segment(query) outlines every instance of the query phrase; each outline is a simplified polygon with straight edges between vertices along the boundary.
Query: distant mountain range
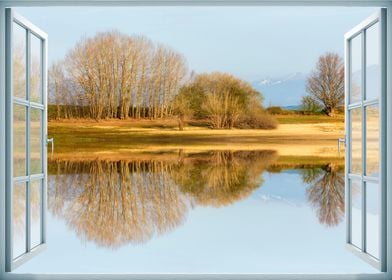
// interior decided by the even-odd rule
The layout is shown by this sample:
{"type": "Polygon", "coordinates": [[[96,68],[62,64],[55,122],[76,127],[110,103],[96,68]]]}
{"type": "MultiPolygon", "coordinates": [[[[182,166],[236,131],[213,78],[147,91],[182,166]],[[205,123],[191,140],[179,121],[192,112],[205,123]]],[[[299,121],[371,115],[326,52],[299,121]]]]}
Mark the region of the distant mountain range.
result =
{"type": "Polygon", "coordinates": [[[297,110],[300,108],[301,100],[303,96],[307,95],[306,90],[306,76],[301,73],[293,73],[282,77],[272,78],[266,78],[255,81],[252,84],[254,88],[258,90],[263,94],[264,98],[263,104],[267,107],[272,106],[280,106],[286,109],[297,110]]]}

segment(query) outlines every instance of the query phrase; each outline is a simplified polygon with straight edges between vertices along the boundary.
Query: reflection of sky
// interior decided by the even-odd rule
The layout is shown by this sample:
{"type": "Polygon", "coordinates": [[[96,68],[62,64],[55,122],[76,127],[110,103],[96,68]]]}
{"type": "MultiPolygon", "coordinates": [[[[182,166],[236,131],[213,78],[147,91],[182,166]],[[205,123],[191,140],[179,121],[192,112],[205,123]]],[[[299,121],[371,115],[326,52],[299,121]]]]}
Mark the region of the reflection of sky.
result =
{"type": "Polygon", "coordinates": [[[84,243],[72,232],[68,230],[65,221],[56,219],[48,214],[48,249],[21,267],[15,272],[68,273],[191,273],[345,273],[376,271],[344,248],[345,222],[332,229],[319,224],[315,211],[310,208],[306,199],[306,187],[303,183],[300,174],[292,172],[264,174],[265,183],[248,198],[227,207],[216,208],[208,207],[197,207],[190,212],[186,222],[171,232],[151,240],[145,244],[124,246],[117,250],[98,248],[91,242],[84,243]]]}

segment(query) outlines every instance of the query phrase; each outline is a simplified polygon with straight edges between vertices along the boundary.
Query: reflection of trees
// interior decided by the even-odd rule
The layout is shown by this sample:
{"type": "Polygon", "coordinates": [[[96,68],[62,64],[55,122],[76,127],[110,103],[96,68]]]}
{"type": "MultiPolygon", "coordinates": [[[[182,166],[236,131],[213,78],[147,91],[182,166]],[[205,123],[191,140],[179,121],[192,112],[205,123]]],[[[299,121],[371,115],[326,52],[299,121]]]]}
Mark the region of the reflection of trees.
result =
{"type": "Polygon", "coordinates": [[[34,50],[32,47],[31,57],[30,82],[30,90],[31,88],[30,96],[31,100],[35,102],[41,102],[40,97],[41,84],[40,83],[41,75],[40,48],[41,47],[39,39],[35,38],[34,39],[36,45],[38,41],[39,46],[34,46],[34,50]]]}
{"type": "MultiPolygon", "coordinates": [[[[145,243],[155,235],[161,235],[177,227],[183,223],[191,206],[195,204],[218,207],[230,204],[247,197],[263,183],[262,172],[274,164],[277,156],[274,151],[215,151],[189,155],[162,155],[151,157],[140,156],[130,160],[108,160],[74,161],[58,160],[50,163],[50,172],[57,175],[49,177],[49,192],[48,201],[49,209],[53,214],[66,220],[69,227],[84,240],[92,241],[101,246],[112,248],[116,248],[129,243],[145,243]]],[[[344,218],[344,177],[342,166],[331,163],[321,167],[301,169],[303,181],[311,186],[307,190],[308,200],[316,211],[320,223],[330,226],[337,226],[344,218]]]]}
{"type": "Polygon", "coordinates": [[[72,162],[59,160],[51,163],[51,167],[56,169],[56,176],[49,177],[49,209],[54,215],[64,218],[70,227],[82,238],[106,247],[116,248],[128,243],[142,243],[147,241],[157,234],[163,234],[183,223],[190,207],[194,202],[206,205],[220,206],[231,203],[247,196],[262,183],[260,174],[276,156],[275,152],[268,151],[258,152],[215,152],[186,156],[180,155],[177,160],[154,159],[144,160],[116,161],[84,161],[72,162]]]}
{"type": "Polygon", "coordinates": [[[15,183],[13,186],[13,208],[12,212],[13,218],[13,226],[14,234],[21,235],[25,232],[26,214],[26,190],[25,183],[23,182],[21,183],[15,183]]]}
{"type": "Polygon", "coordinates": [[[182,191],[191,195],[195,199],[198,204],[216,206],[221,206],[230,204],[251,194],[251,192],[262,184],[261,174],[276,158],[276,151],[240,151],[236,152],[228,151],[216,151],[208,154],[207,157],[201,158],[195,161],[189,162],[184,161],[173,169],[172,175],[174,180],[179,186],[182,191]]]}
{"type": "Polygon", "coordinates": [[[49,207],[52,212],[66,219],[68,224],[78,235],[87,240],[91,240],[102,246],[115,248],[127,243],[141,243],[150,239],[155,233],[161,234],[170,230],[181,224],[184,220],[188,206],[185,198],[171,182],[167,172],[170,166],[158,161],[139,161],[133,162],[117,161],[92,161],[71,163],[63,162],[57,162],[58,174],[75,172],[66,176],[57,175],[54,184],[50,184],[49,207]]]}
{"type": "Polygon", "coordinates": [[[304,183],[311,184],[311,187],[307,189],[307,193],[308,199],[312,206],[316,209],[318,218],[321,223],[330,226],[336,226],[341,222],[344,216],[344,188],[345,184],[344,179],[344,174],[340,168],[340,167],[333,164],[329,164],[325,166],[311,169],[302,169],[302,176],[304,183]]]}
{"type": "Polygon", "coordinates": [[[14,96],[22,98],[25,98],[26,73],[26,65],[25,48],[24,41],[19,42],[13,46],[13,62],[12,60],[13,66],[13,92],[14,96]]]}

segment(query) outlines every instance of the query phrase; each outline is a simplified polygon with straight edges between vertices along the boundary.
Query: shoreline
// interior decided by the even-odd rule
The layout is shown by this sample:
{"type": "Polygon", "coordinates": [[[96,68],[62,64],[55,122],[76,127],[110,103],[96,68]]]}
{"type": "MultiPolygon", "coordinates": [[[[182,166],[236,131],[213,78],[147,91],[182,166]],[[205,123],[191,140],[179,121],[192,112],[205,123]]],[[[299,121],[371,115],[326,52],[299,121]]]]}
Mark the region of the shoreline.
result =
{"type": "MultiPolygon", "coordinates": [[[[215,130],[203,127],[187,126],[184,131],[179,131],[176,127],[166,126],[161,123],[155,122],[148,127],[144,126],[148,121],[137,122],[133,120],[129,121],[110,120],[97,122],[88,120],[78,121],[51,121],[48,126],[49,136],[55,138],[55,158],[88,158],[95,157],[110,158],[150,153],[175,153],[181,150],[187,153],[199,153],[204,151],[219,150],[245,151],[256,150],[275,150],[279,156],[339,158],[337,147],[337,139],[344,135],[344,124],[340,122],[293,124],[280,124],[276,130],[245,129],[215,130]]],[[[344,148],[340,154],[344,153],[344,148]]]]}

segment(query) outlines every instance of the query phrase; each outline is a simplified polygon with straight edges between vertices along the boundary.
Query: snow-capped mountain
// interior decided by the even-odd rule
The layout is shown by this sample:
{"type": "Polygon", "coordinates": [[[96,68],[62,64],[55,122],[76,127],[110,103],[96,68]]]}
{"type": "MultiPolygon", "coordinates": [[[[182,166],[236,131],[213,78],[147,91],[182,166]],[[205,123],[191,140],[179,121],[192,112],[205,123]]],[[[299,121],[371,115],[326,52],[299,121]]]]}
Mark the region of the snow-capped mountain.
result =
{"type": "Polygon", "coordinates": [[[264,106],[277,106],[286,107],[290,106],[295,107],[299,105],[303,96],[307,95],[306,90],[306,76],[301,73],[293,73],[282,77],[272,78],[267,77],[253,82],[252,85],[263,94],[264,98],[264,106]]]}
{"type": "Polygon", "coordinates": [[[269,77],[254,82],[255,85],[259,85],[262,86],[267,85],[271,86],[276,85],[289,81],[296,80],[304,78],[304,76],[302,73],[298,72],[294,73],[292,73],[284,76],[282,77],[277,77],[273,78],[269,77]]]}

